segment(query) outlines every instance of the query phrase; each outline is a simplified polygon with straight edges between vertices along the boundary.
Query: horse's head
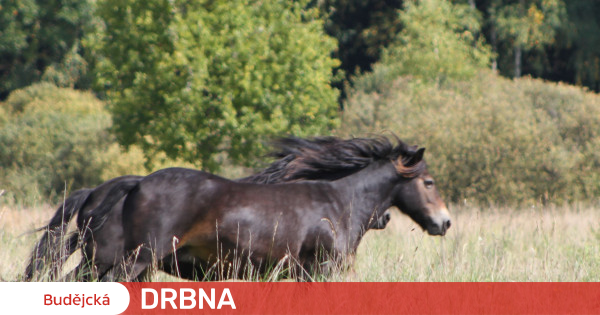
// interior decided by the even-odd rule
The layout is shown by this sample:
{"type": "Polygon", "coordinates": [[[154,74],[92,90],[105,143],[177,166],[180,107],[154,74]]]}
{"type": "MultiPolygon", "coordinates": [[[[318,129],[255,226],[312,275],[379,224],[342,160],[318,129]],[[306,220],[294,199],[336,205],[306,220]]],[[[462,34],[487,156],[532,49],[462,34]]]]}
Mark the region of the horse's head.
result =
{"type": "Polygon", "coordinates": [[[427,170],[426,165],[423,159],[424,148],[419,149],[411,148],[407,155],[401,157],[393,162],[400,179],[393,192],[392,204],[409,216],[431,235],[445,235],[451,224],[450,214],[444,202],[441,198],[436,188],[434,179],[427,170]]]}

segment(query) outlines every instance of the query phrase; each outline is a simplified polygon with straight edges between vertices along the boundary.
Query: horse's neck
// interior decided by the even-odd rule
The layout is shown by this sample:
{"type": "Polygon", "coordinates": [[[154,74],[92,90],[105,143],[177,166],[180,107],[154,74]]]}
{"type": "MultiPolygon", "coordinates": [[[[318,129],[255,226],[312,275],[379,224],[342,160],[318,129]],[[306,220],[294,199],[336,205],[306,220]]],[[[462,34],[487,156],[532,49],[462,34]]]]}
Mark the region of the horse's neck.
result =
{"type": "Polygon", "coordinates": [[[362,225],[365,229],[376,211],[380,214],[391,206],[391,191],[393,188],[396,176],[394,168],[392,164],[386,161],[377,162],[354,174],[333,182],[334,186],[340,191],[340,195],[346,204],[344,209],[351,212],[350,218],[354,225],[362,225]]]}

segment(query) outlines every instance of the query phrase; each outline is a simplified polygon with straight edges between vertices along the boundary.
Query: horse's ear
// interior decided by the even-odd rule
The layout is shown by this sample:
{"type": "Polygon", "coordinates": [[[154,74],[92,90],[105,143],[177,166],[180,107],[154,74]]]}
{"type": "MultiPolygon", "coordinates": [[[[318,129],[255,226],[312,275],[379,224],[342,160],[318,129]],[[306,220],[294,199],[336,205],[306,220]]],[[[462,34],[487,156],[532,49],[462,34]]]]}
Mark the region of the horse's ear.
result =
{"type": "Polygon", "coordinates": [[[411,167],[417,164],[421,161],[422,161],[425,150],[425,148],[419,148],[414,154],[409,157],[405,163],[403,163],[405,167],[411,167]]]}

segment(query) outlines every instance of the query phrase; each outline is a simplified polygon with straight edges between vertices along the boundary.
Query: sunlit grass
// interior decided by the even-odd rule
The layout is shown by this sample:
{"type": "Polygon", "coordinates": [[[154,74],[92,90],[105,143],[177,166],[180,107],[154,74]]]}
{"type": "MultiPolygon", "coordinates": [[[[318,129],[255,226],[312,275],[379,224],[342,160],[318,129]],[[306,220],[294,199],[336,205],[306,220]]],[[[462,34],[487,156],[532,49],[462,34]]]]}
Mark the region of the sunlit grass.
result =
{"type": "MultiPolygon", "coordinates": [[[[481,208],[469,206],[452,206],[453,224],[446,237],[429,236],[407,217],[395,211],[389,226],[384,231],[369,231],[359,247],[353,271],[334,274],[327,279],[331,281],[600,281],[600,209],[596,206],[571,205],[558,207],[551,206],[514,209],[501,207],[481,208]]],[[[6,281],[16,281],[23,272],[33,246],[40,233],[30,233],[34,228],[43,226],[53,213],[54,207],[40,206],[32,208],[0,208],[0,279],[6,281]]],[[[152,278],[153,281],[178,281],[178,279],[158,271],[152,278]]],[[[67,266],[72,268],[79,258],[75,256],[67,266]]]]}
{"type": "Polygon", "coordinates": [[[600,213],[597,208],[576,206],[520,209],[498,208],[452,207],[453,225],[444,238],[425,235],[418,226],[405,216],[395,215],[386,231],[370,232],[360,246],[357,256],[356,272],[360,281],[600,281],[600,213]]]}
{"type": "Polygon", "coordinates": [[[21,208],[19,209],[0,206],[0,280],[5,281],[12,281],[16,280],[18,275],[23,273],[26,263],[34,244],[37,240],[39,233],[31,233],[34,229],[43,225],[52,215],[52,209],[49,207],[43,207],[21,208]]]}

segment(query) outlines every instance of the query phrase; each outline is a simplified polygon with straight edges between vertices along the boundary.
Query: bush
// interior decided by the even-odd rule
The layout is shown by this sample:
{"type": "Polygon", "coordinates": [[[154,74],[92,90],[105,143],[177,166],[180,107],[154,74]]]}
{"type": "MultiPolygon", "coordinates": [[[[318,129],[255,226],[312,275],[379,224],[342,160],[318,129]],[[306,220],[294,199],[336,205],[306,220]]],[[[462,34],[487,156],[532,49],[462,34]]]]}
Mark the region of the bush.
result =
{"type": "Polygon", "coordinates": [[[59,88],[49,83],[40,83],[12,93],[5,103],[1,103],[0,110],[5,112],[2,116],[6,120],[0,120],[0,188],[6,190],[8,200],[29,204],[38,201],[42,198],[49,198],[52,203],[61,198],[65,189],[69,190],[95,185],[106,179],[103,175],[111,172],[117,161],[123,160],[127,161],[129,173],[142,171],[143,159],[133,155],[133,160],[117,150],[114,138],[108,132],[111,122],[104,103],[95,98],[91,93],[78,92],[67,88],[59,88]],[[107,150],[112,145],[113,150],[107,150]]]}
{"type": "Polygon", "coordinates": [[[405,141],[427,147],[426,158],[443,194],[451,202],[461,202],[465,199],[482,203],[562,202],[594,199],[600,192],[600,176],[597,171],[600,164],[600,96],[575,87],[527,78],[511,81],[484,70],[473,81],[449,82],[442,86],[409,77],[401,77],[392,82],[381,79],[386,75],[377,72],[364,75],[356,80],[354,90],[350,93],[343,118],[343,130],[348,133],[380,132],[385,130],[395,132],[405,141]]]}

